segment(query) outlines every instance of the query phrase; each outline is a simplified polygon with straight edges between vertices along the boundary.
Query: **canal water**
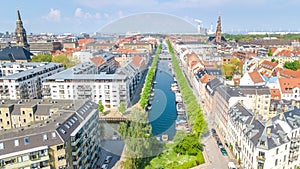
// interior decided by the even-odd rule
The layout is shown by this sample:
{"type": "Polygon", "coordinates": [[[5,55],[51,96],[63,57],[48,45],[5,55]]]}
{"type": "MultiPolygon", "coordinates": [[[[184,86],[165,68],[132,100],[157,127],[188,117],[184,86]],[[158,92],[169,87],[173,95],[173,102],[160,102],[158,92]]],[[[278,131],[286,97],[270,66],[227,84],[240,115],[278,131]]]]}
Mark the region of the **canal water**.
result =
{"type": "Polygon", "coordinates": [[[152,104],[152,108],[149,113],[149,122],[152,126],[152,132],[154,136],[160,136],[164,134],[168,134],[168,139],[171,141],[176,133],[175,124],[176,116],[177,118],[175,99],[175,93],[172,91],[170,89],[171,84],[174,83],[174,79],[172,74],[171,69],[169,69],[168,65],[170,61],[164,60],[159,60],[155,80],[157,82],[154,86],[154,98],[149,102],[152,104]]]}

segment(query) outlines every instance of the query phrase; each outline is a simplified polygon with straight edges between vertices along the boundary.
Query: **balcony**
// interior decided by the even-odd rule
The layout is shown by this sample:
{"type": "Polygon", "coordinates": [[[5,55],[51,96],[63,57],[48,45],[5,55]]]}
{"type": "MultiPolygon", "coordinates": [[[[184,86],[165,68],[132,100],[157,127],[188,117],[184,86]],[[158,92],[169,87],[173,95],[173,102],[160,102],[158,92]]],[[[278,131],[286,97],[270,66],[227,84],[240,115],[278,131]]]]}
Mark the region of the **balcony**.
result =
{"type": "Polygon", "coordinates": [[[257,161],[261,162],[265,162],[265,160],[266,160],[264,156],[256,156],[257,160],[257,161]]]}

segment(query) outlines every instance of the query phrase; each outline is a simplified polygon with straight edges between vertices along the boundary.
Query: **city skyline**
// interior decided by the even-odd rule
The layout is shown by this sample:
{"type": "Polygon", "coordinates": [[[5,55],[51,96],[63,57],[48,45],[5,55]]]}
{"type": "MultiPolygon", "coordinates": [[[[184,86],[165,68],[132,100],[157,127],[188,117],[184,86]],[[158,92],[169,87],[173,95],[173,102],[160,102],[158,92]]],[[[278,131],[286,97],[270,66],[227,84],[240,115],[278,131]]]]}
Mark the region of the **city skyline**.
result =
{"type": "Polygon", "coordinates": [[[60,1],[56,0],[52,1],[37,1],[29,0],[27,1],[14,0],[10,1],[6,1],[3,9],[0,13],[0,32],[14,32],[15,28],[16,14],[18,8],[20,11],[24,26],[28,33],[39,33],[43,32],[54,33],[63,33],[67,32],[76,33],[84,32],[91,33],[98,31],[107,24],[124,17],[140,13],[149,12],[163,13],[179,17],[191,23],[196,27],[198,25],[193,19],[199,19],[203,21],[203,27],[209,29],[212,23],[215,31],[218,14],[222,16],[222,31],[228,33],[234,33],[252,31],[300,31],[300,23],[297,23],[296,16],[299,12],[295,9],[300,3],[293,0],[289,0],[275,3],[270,0],[259,1],[258,0],[243,2],[236,0],[228,0],[224,1],[218,0],[211,2],[206,2],[203,0],[147,0],[142,2],[135,0],[125,0],[121,2],[111,1],[105,0],[101,1],[93,0],[84,0],[60,1]]]}

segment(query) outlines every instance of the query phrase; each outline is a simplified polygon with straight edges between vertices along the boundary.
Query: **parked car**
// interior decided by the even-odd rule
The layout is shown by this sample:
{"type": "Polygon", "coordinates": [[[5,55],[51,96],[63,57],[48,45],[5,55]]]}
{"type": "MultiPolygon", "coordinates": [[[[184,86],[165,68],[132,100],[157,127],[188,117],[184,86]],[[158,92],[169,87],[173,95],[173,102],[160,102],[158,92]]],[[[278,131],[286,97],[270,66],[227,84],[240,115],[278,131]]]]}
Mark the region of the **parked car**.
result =
{"type": "Polygon", "coordinates": [[[219,148],[223,148],[223,144],[220,142],[219,141],[218,146],[219,148]]]}
{"type": "Polygon", "coordinates": [[[110,163],[110,162],[112,158],[112,156],[106,156],[104,163],[106,164],[110,163]]]}
{"type": "Polygon", "coordinates": [[[213,128],[211,129],[212,135],[216,135],[216,130],[213,128]]]}
{"type": "Polygon", "coordinates": [[[221,148],[220,149],[220,150],[223,156],[228,156],[228,154],[224,147],[223,147],[221,148]]]}
{"type": "Polygon", "coordinates": [[[108,169],[108,164],[103,164],[101,167],[101,169],[108,169]]]}

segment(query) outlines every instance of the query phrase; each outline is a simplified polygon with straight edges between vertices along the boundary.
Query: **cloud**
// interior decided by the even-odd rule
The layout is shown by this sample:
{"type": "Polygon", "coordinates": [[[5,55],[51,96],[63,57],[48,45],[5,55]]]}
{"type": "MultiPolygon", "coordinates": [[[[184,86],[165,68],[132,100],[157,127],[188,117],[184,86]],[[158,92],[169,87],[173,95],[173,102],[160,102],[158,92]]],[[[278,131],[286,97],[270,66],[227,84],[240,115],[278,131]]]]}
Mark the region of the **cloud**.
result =
{"type": "Polygon", "coordinates": [[[51,8],[50,11],[47,16],[43,17],[44,18],[48,20],[48,21],[57,22],[61,21],[61,14],[60,10],[51,8]]]}
{"type": "Polygon", "coordinates": [[[98,13],[92,14],[88,12],[84,12],[81,8],[76,8],[74,14],[75,17],[81,19],[86,19],[84,20],[91,19],[100,19],[101,17],[102,16],[98,13]]]}

